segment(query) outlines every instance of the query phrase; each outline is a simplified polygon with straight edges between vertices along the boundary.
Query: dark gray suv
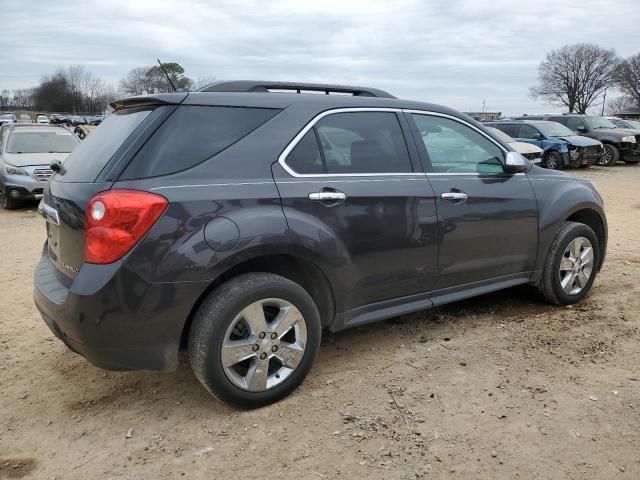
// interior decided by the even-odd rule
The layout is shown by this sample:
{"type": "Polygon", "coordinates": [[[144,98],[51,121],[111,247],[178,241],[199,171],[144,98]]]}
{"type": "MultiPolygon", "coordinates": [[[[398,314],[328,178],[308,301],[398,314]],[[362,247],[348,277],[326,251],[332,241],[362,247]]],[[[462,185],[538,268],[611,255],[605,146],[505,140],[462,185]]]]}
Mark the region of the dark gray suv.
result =
{"type": "Polygon", "coordinates": [[[113,103],[116,111],[61,164],[48,184],[39,211],[46,220],[47,240],[35,273],[35,301],[47,325],[68,347],[106,369],[175,369],[179,350],[187,348],[195,374],[209,391],[227,402],[247,409],[279,400],[296,388],[307,375],[318,352],[322,327],[337,331],[521,284],[532,284],[547,301],[560,305],[573,304],[587,295],[606,255],[607,227],[602,200],[593,183],[534,166],[469,117],[445,107],[397,99],[381,90],[327,85],[253,82],[224,82],[193,92],[134,97],[113,103]]]}

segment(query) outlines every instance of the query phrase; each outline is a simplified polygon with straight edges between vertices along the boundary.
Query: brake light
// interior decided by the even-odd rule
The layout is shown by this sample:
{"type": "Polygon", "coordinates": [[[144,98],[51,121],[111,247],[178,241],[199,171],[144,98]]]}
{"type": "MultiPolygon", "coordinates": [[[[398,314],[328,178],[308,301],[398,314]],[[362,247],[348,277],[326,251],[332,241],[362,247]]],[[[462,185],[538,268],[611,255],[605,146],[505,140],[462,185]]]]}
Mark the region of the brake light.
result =
{"type": "Polygon", "coordinates": [[[99,193],[92,197],[88,203],[85,218],[84,243],[84,255],[86,263],[105,264],[114,262],[126,254],[149,230],[165,211],[168,205],[167,199],[159,195],[141,191],[117,189],[99,193]]]}

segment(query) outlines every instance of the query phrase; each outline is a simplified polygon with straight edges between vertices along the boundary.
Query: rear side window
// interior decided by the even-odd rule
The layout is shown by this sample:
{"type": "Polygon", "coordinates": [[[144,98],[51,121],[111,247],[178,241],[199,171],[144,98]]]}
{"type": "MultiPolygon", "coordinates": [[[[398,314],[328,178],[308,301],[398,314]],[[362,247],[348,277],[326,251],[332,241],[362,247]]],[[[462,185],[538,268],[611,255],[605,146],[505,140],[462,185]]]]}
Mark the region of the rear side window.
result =
{"type": "Polygon", "coordinates": [[[339,113],[326,116],[316,123],[316,127],[328,173],[333,174],[403,173],[409,173],[413,171],[407,148],[401,128],[395,113],[389,112],[355,112],[351,113],[339,113]]]}
{"type": "Polygon", "coordinates": [[[296,145],[287,157],[286,164],[297,173],[302,174],[320,174],[324,173],[324,168],[320,151],[316,138],[315,130],[311,128],[296,145]]]}
{"type": "Polygon", "coordinates": [[[518,126],[513,124],[503,124],[497,123],[499,124],[493,124],[492,126],[500,130],[510,136],[514,138],[518,137],[518,126]]]}
{"type": "Polygon", "coordinates": [[[146,109],[144,110],[126,110],[109,115],[94,132],[87,136],[64,161],[64,170],[55,176],[59,181],[70,182],[93,182],[117,150],[140,124],[148,117],[152,110],[146,109]]]}
{"type": "Polygon", "coordinates": [[[524,124],[520,126],[520,131],[518,135],[518,138],[529,139],[539,139],[540,134],[537,129],[532,126],[525,124],[524,124]]]}
{"type": "Polygon", "coordinates": [[[167,175],[188,169],[216,155],[242,138],[277,114],[279,110],[273,109],[199,106],[180,106],[162,125],[140,150],[122,174],[121,179],[133,179],[167,175]]]}

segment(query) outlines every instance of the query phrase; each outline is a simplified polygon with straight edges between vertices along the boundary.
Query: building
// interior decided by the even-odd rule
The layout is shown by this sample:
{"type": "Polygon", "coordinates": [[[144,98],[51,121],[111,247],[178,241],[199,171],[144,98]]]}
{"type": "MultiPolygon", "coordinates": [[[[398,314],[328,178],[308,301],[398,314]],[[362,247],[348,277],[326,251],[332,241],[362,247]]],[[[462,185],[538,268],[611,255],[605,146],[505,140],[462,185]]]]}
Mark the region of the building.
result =
{"type": "Polygon", "coordinates": [[[640,108],[626,108],[617,113],[613,114],[617,117],[625,119],[630,119],[634,120],[636,119],[640,119],[640,108]]]}
{"type": "Polygon", "coordinates": [[[502,116],[501,112],[462,112],[478,121],[484,121],[499,120],[502,116]]]}

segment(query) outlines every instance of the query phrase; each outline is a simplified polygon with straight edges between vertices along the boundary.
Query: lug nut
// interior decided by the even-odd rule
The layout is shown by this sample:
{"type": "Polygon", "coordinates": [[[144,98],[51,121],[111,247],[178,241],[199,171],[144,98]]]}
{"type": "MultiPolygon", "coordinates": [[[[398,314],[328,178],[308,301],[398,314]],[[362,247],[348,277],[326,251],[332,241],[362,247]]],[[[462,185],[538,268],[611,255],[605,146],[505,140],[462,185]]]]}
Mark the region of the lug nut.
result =
{"type": "Polygon", "coordinates": [[[272,346],[271,350],[273,351],[271,352],[275,352],[279,349],[278,348],[275,344],[274,346],[272,346]]]}
{"type": "Polygon", "coordinates": [[[259,338],[265,338],[266,335],[265,332],[260,332],[259,334],[259,338]]]}
{"type": "Polygon", "coordinates": [[[274,340],[277,338],[277,334],[278,333],[275,332],[271,333],[271,339],[275,339],[274,340]]]}
{"type": "Polygon", "coordinates": [[[260,359],[264,360],[265,358],[266,360],[267,355],[266,353],[262,353],[260,356],[260,359]]]}
{"type": "Polygon", "coordinates": [[[259,348],[260,347],[256,344],[255,343],[252,347],[252,349],[254,352],[258,350],[259,348]]]}

